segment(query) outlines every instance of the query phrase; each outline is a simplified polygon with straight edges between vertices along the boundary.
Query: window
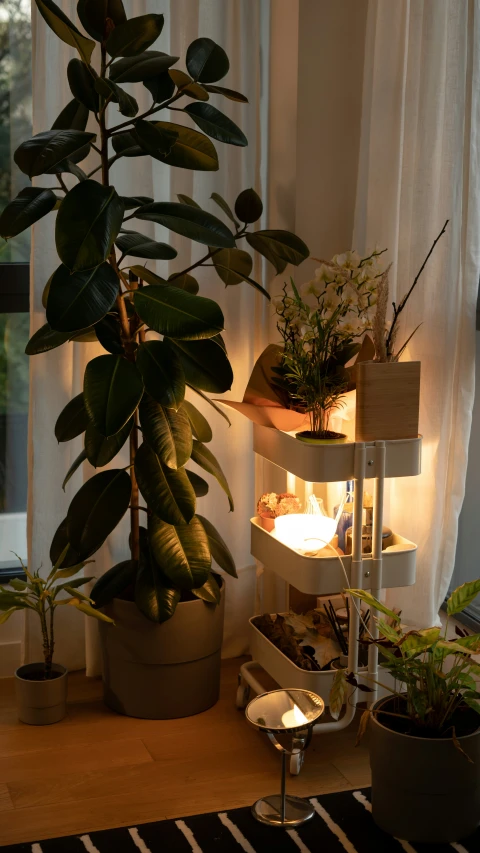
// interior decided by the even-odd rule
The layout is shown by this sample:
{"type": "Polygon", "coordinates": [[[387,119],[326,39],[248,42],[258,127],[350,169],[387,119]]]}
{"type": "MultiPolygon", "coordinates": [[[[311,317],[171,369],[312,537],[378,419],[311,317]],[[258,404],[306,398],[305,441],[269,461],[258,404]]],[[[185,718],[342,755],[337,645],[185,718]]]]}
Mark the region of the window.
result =
{"type": "MultiPolygon", "coordinates": [[[[0,573],[4,579],[6,571],[18,564],[12,552],[18,553],[23,559],[26,555],[27,445],[28,401],[28,357],[23,353],[29,334],[29,269],[30,235],[27,231],[7,242],[0,240],[0,573]]],[[[30,0],[2,0],[0,7],[0,210],[28,184],[28,178],[14,165],[13,154],[20,141],[31,135],[31,41],[30,0]]]]}

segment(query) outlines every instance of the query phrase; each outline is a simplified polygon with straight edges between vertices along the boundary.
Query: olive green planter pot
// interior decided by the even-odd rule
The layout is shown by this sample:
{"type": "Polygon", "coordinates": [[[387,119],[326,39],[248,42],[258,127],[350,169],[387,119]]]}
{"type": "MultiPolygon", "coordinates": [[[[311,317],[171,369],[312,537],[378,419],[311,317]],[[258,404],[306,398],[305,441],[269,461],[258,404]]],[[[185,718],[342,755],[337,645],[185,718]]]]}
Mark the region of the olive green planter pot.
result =
{"type": "Polygon", "coordinates": [[[59,664],[52,664],[52,672],[57,676],[47,680],[37,680],[42,676],[45,667],[44,663],[32,663],[19,667],[15,673],[15,683],[18,717],[20,721],[32,725],[50,725],[58,722],[63,719],[66,713],[67,687],[67,669],[59,664]]]}
{"type": "Polygon", "coordinates": [[[104,702],[119,714],[148,719],[170,719],[194,715],[206,710],[215,704],[219,698],[221,649],[223,633],[225,586],[222,582],[220,604],[215,606],[198,599],[179,603],[172,619],[160,624],[149,621],[132,602],[116,599],[103,609],[116,623],[115,628],[103,622],[99,624],[103,657],[104,702]]]}
{"type": "MultiPolygon", "coordinates": [[[[480,822],[480,728],[472,734],[458,738],[462,748],[471,759],[472,763],[455,747],[451,738],[427,738],[415,737],[393,731],[382,724],[372,714],[370,724],[369,741],[372,776],[372,814],[377,825],[392,836],[414,842],[446,844],[466,838],[475,831],[480,822]]],[[[378,708],[387,700],[382,699],[373,707],[378,708]]]]}

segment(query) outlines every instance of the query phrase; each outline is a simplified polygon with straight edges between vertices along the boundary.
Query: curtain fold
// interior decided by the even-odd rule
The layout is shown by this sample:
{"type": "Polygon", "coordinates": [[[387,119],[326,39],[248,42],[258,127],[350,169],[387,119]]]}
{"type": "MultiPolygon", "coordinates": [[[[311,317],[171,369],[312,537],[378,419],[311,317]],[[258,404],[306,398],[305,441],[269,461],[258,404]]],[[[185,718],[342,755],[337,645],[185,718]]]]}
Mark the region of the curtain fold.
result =
{"type": "MultiPolygon", "coordinates": [[[[159,200],[175,200],[178,193],[190,195],[212,212],[223,216],[209,197],[214,190],[233,202],[240,190],[253,185],[266,201],[262,226],[277,219],[269,188],[275,177],[266,171],[272,121],[269,97],[271,0],[171,0],[162,4],[166,24],[157,47],[181,57],[181,66],[189,43],[199,36],[209,36],[225,47],[232,65],[224,84],[247,94],[248,106],[223,99],[217,105],[242,127],[250,143],[246,149],[216,143],[221,168],[215,173],[200,173],[170,168],[150,158],[120,160],[112,168],[111,181],[122,194],[145,194],[159,200]]],[[[29,537],[29,564],[48,566],[48,552],[53,533],[65,515],[70,499],[94,470],[86,463],[74,475],[63,493],[61,486],[65,473],[82,448],[80,438],[58,446],[53,431],[56,418],[69,399],[82,390],[85,363],[101,351],[95,344],[70,344],[31,359],[29,537]]],[[[213,480],[208,496],[199,500],[199,511],[211,519],[227,542],[236,559],[239,580],[228,578],[224,646],[224,656],[239,655],[248,649],[248,619],[254,608],[256,570],[251,557],[248,525],[255,503],[255,465],[250,422],[233,412],[230,426],[194,394],[191,399],[208,416],[215,434],[211,447],[222,465],[235,498],[235,512],[229,515],[227,499],[213,480]]],[[[202,294],[218,300],[225,315],[225,339],[236,377],[231,391],[225,396],[241,400],[254,361],[267,342],[271,311],[266,300],[246,283],[226,290],[216,275],[208,268],[197,272],[202,294]]],[[[65,72],[67,61],[76,53],[54,36],[33,6],[33,134],[49,128],[71,96],[65,72]]],[[[71,669],[87,666],[88,674],[98,674],[100,665],[96,623],[67,608],[58,609],[58,657],[71,669]]],[[[31,313],[32,333],[45,322],[41,299],[44,285],[58,264],[54,242],[54,218],[50,217],[35,225],[32,248],[31,313]]],[[[92,573],[97,576],[127,555],[128,525],[126,518],[95,557],[92,573]]],[[[179,251],[175,263],[157,262],[157,272],[162,275],[185,267],[200,257],[202,248],[168,231],[167,240],[179,251]]],[[[41,654],[36,624],[27,619],[26,656],[29,661],[41,654]]],[[[125,0],[127,15],[139,15],[152,10],[149,0],[125,0]]],[[[286,0],[279,0],[272,14],[277,30],[287,33],[281,18],[286,0]]],[[[159,225],[141,223],[140,230],[162,240],[167,234],[159,225]]],[[[147,90],[140,85],[134,88],[141,109],[150,106],[147,90]]],[[[75,19],[75,0],[63,0],[58,4],[71,19],[75,19]]],[[[110,106],[109,123],[118,123],[124,119],[110,106]]],[[[268,287],[265,265],[253,270],[268,287]]],[[[170,113],[171,121],[184,121],[180,113],[170,113]]],[[[38,184],[53,186],[52,178],[41,178],[38,184]]],[[[283,156],[284,175],[277,173],[279,186],[285,181],[285,160],[283,156]]]]}
{"type": "Polygon", "coordinates": [[[416,587],[389,592],[389,600],[402,608],[407,622],[424,626],[435,622],[453,571],[459,514],[463,500],[474,388],[475,350],[475,315],[480,266],[480,159],[478,134],[480,126],[479,78],[480,74],[479,39],[480,4],[475,0],[455,4],[446,0],[369,0],[367,24],[360,155],[353,245],[360,251],[377,246],[388,247],[388,262],[392,261],[390,301],[398,302],[407,291],[444,222],[449,219],[447,231],[438,244],[402,316],[400,345],[420,322],[403,358],[422,362],[420,430],[424,435],[421,476],[395,480],[390,483],[387,522],[396,530],[418,544],[416,587]]]}

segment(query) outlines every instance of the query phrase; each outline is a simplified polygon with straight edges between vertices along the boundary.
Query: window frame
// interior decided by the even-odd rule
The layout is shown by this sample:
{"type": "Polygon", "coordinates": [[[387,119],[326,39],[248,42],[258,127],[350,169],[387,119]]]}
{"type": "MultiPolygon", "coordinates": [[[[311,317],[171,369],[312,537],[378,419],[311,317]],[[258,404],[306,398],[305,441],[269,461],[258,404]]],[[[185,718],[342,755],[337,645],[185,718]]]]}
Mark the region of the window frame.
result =
{"type": "MultiPolygon", "coordinates": [[[[29,289],[30,273],[30,264],[26,262],[0,262],[0,314],[7,313],[29,313],[30,305],[29,289]]],[[[25,574],[18,562],[12,560],[11,564],[3,562],[0,566],[0,583],[8,583],[11,579],[18,578],[25,579],[25,574]]]]}

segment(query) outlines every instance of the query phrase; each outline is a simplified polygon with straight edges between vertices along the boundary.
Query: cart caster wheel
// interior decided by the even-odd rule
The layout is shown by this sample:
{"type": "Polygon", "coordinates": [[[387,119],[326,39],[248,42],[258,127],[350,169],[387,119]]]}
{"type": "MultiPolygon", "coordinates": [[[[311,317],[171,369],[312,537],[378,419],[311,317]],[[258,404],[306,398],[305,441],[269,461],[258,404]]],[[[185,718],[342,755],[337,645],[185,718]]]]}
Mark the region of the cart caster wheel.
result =
{"type": "Polygon", "coordinates": [[[237,709],[241,710],[245,710],[249,702],[251,689],[250,687],[240,674],[239,677],[238,686],[236,696],[236,705],[237,709]]]}
{"type": "Polygon", "coordinates": [[[290,775],[295,776],[299,775],[304,762],[304,752],[302,751],[295,754],[290,755],[290,765],[289,767],[290,775]]]}

